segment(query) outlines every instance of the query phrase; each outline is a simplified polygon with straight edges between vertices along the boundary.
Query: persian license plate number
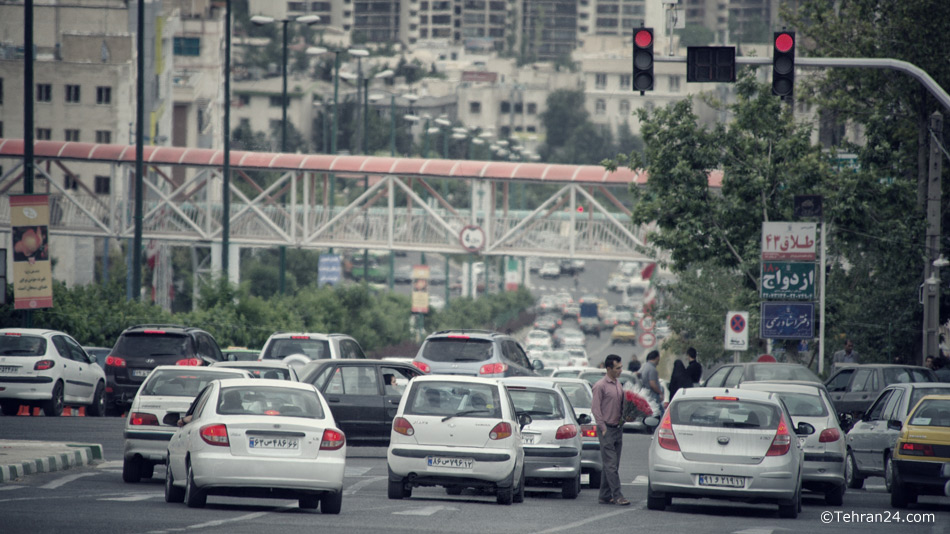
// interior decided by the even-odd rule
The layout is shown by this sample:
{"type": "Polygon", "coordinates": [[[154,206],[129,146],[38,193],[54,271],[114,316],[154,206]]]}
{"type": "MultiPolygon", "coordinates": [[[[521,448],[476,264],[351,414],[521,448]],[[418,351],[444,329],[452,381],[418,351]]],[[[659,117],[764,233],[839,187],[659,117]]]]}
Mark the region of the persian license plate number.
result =
{"type": "Polygon", "coordinates": [[[744,477],[713,475],[708,474],[704,475],[699,475],[699,486],[707,486],[730,487],[740,488],[744,487],[744,477]]]}
{"type": "Polygon", "coordinates": [[[14,373],[18,370],[16,366],[0,366],[0,373],[14,373]]]}
{"type": "Polygon", "coordinates": [[[299,440],[295,438],[276,438],[253,436],[249,436],[249,448],[254,449],[269,449],[292,450],[297,450],[299,447],[299,440]]]}
{"type": "Polygon", "coordinates": [[[132,371],[132,376],[138,378],[144,378],[148,376],[150,372],[150,370],[142,369],[137,369],[132,371]]]}
{"type": "Polygon", "coordinates": [[[430,467],[446,468],[471,469],[474,467],[474,458],[468,458],[442,457],[438,456],[427,456],[427,465],[430,467]]]}

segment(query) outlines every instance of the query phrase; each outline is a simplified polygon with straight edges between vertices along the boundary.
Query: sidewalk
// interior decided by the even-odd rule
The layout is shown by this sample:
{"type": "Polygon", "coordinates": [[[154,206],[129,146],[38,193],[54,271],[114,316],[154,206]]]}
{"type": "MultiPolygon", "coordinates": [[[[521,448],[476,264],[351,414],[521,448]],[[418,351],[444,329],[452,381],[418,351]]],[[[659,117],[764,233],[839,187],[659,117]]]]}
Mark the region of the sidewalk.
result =
{"type": "Polygon", "coordinates": [[[26,475],[58,471],[89,464],[96,460],[103,460],[102,446],[98,444],[17,440],[0,440],[0,483],[13,481],[26,475]]]}

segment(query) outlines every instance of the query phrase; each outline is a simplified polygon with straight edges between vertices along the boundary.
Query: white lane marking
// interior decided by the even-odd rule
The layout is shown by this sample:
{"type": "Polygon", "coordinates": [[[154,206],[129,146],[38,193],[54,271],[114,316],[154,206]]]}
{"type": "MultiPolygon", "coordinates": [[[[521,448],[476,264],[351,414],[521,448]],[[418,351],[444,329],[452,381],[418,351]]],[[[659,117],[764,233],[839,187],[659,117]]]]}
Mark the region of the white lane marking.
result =
{"type": "Polygon", "coordinates": [[[586,524],[601,520],[632,511],[637,508],[630,506],[622,509],[602,514],[571,523],[536,532],[533,534],[546,534],[564,531],[573,531],[586,524]]]}
{"type": "Polygon", "coordinates": [[[55,489],[74,481],[84,477],[98,475],[99,473],[92,472],[90,473],[80,473],[62,477],[46,484],[40,487],[40,489],[55,489]]]}
{"type": "Polygon", "coordinates": [[[363,475],[371,469],[371,467],[366,467],[362,466],[358,467],[354,466],[345,467],[344,477],[357,477],[363,475]]]}
{"type": "Polygon", "coordinates": [[[385,476],[378,476],[376,477],[372,477],[361,480],[353,484],[343,491],[343,495],[352,495],[354,494],[364,487],[381,480],[385,480],[389,477],[385,476]]]}
{"type": "Polygon", "coordinates": [[[211,521],[204,523],[191,525],[181,528],[174,528],[159,530],[148,531],[149,533],[178,532],[188,530],[200,530],[220,526],[225,524],[250,520],[259,518],[271,513],[278,512],[291,508],[296,508],[298,504],[294,504],[275,508],[269,511],[259,512],[221,520],[211,521]]]}
{"type": "Polygon", "coordinates": [[[631,484],[634,485],[647,485],[648,483],[648,477],[643,475],[638,475],[636,477],[631,484]]]}
{"type": "Polygon", "coordinates": [[[458,508],[439,505],[433,505],[420,508],[416,508],[397,512],[393,512],[393,515],[430,516],[441,511],[458,511],[458,508]]]}
{"type": "Polygon", "coordinates": [[[0,491],[4,491],[20,489],[27,487],[28,486],[7,485],[3,485],[5,486],[0,486],[0,491]]]}
{"type": "Polygon", "coordinates": [[[162,497],[162,494],[156,493],[152,494],[136,494],[127,496],[110,498],[101,498],[96,500],[103,501],[110,501],[129,502],[133,502],[146,500],[154,498],[162,497]]]}
{"type": "Polygon", "coordinates": [[[106,461],[101,463],[96,466],[97,469],[112,469],[121,468],[123,465],[123,461],[106,461]]]}

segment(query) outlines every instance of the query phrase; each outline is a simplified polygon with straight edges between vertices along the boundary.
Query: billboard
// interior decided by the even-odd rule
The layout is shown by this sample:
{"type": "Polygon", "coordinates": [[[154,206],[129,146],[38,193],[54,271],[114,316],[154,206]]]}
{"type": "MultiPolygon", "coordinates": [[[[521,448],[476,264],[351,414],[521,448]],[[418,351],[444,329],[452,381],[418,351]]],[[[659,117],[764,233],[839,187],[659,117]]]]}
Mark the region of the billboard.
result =
{"type": "Polygon", "coordinates": [[[811,262],[798,262],[765,261],[761,262],[761,290],[760,294],[762,299],[781,300],[813,300],[815,293],[816,265],[811,262]]]}
{"type": "Polygon", "coordinates": [[[47,308],[53,306],[52,281],[48,231],[50,210],[48,195],[42,194],[34,195],[10,195],[13,258],[14,308],[21,309],[47,308]]]}
{"type": "Polygon", "coordinates": [[[761,307],[761,337],[768,339],[811,339],[815,337],[814,318],[814,303],[788,302],[762,302],[761,307]]]}
{"type": "Polygon", "coordinates": [[[762,228],[762,243],[761,248],[762,260],[787,260],[814,261],[816,257],[816,223],[784,222],[764,222],[762,228]]]}

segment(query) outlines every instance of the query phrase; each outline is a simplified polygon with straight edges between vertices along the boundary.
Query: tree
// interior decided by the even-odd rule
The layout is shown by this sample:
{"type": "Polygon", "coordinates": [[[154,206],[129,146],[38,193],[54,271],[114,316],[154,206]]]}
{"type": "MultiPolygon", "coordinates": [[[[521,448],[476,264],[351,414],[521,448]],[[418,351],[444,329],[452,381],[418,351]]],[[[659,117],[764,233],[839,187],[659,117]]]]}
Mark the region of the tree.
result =
{"type": "Polygon", "coordinates": [[[554,150],[561,147],[566,143],[575,129],[589,119],[589,115],[584,106],[584,91],[576,90],[559,89],[552,92],[548,95],[546,102],[546,109],[541,115],[546,134],[546,145],[549,150],[554,150]]]}
{"type": "Polygon", "coordinates": [[[715,35],[713,31],[705,26],[700,24],[687,24],[685,28],[675,31],[680,38],[680,45],[685,47],[694,46],[706,46],[712,44],[715,39],[715,35]]]}

